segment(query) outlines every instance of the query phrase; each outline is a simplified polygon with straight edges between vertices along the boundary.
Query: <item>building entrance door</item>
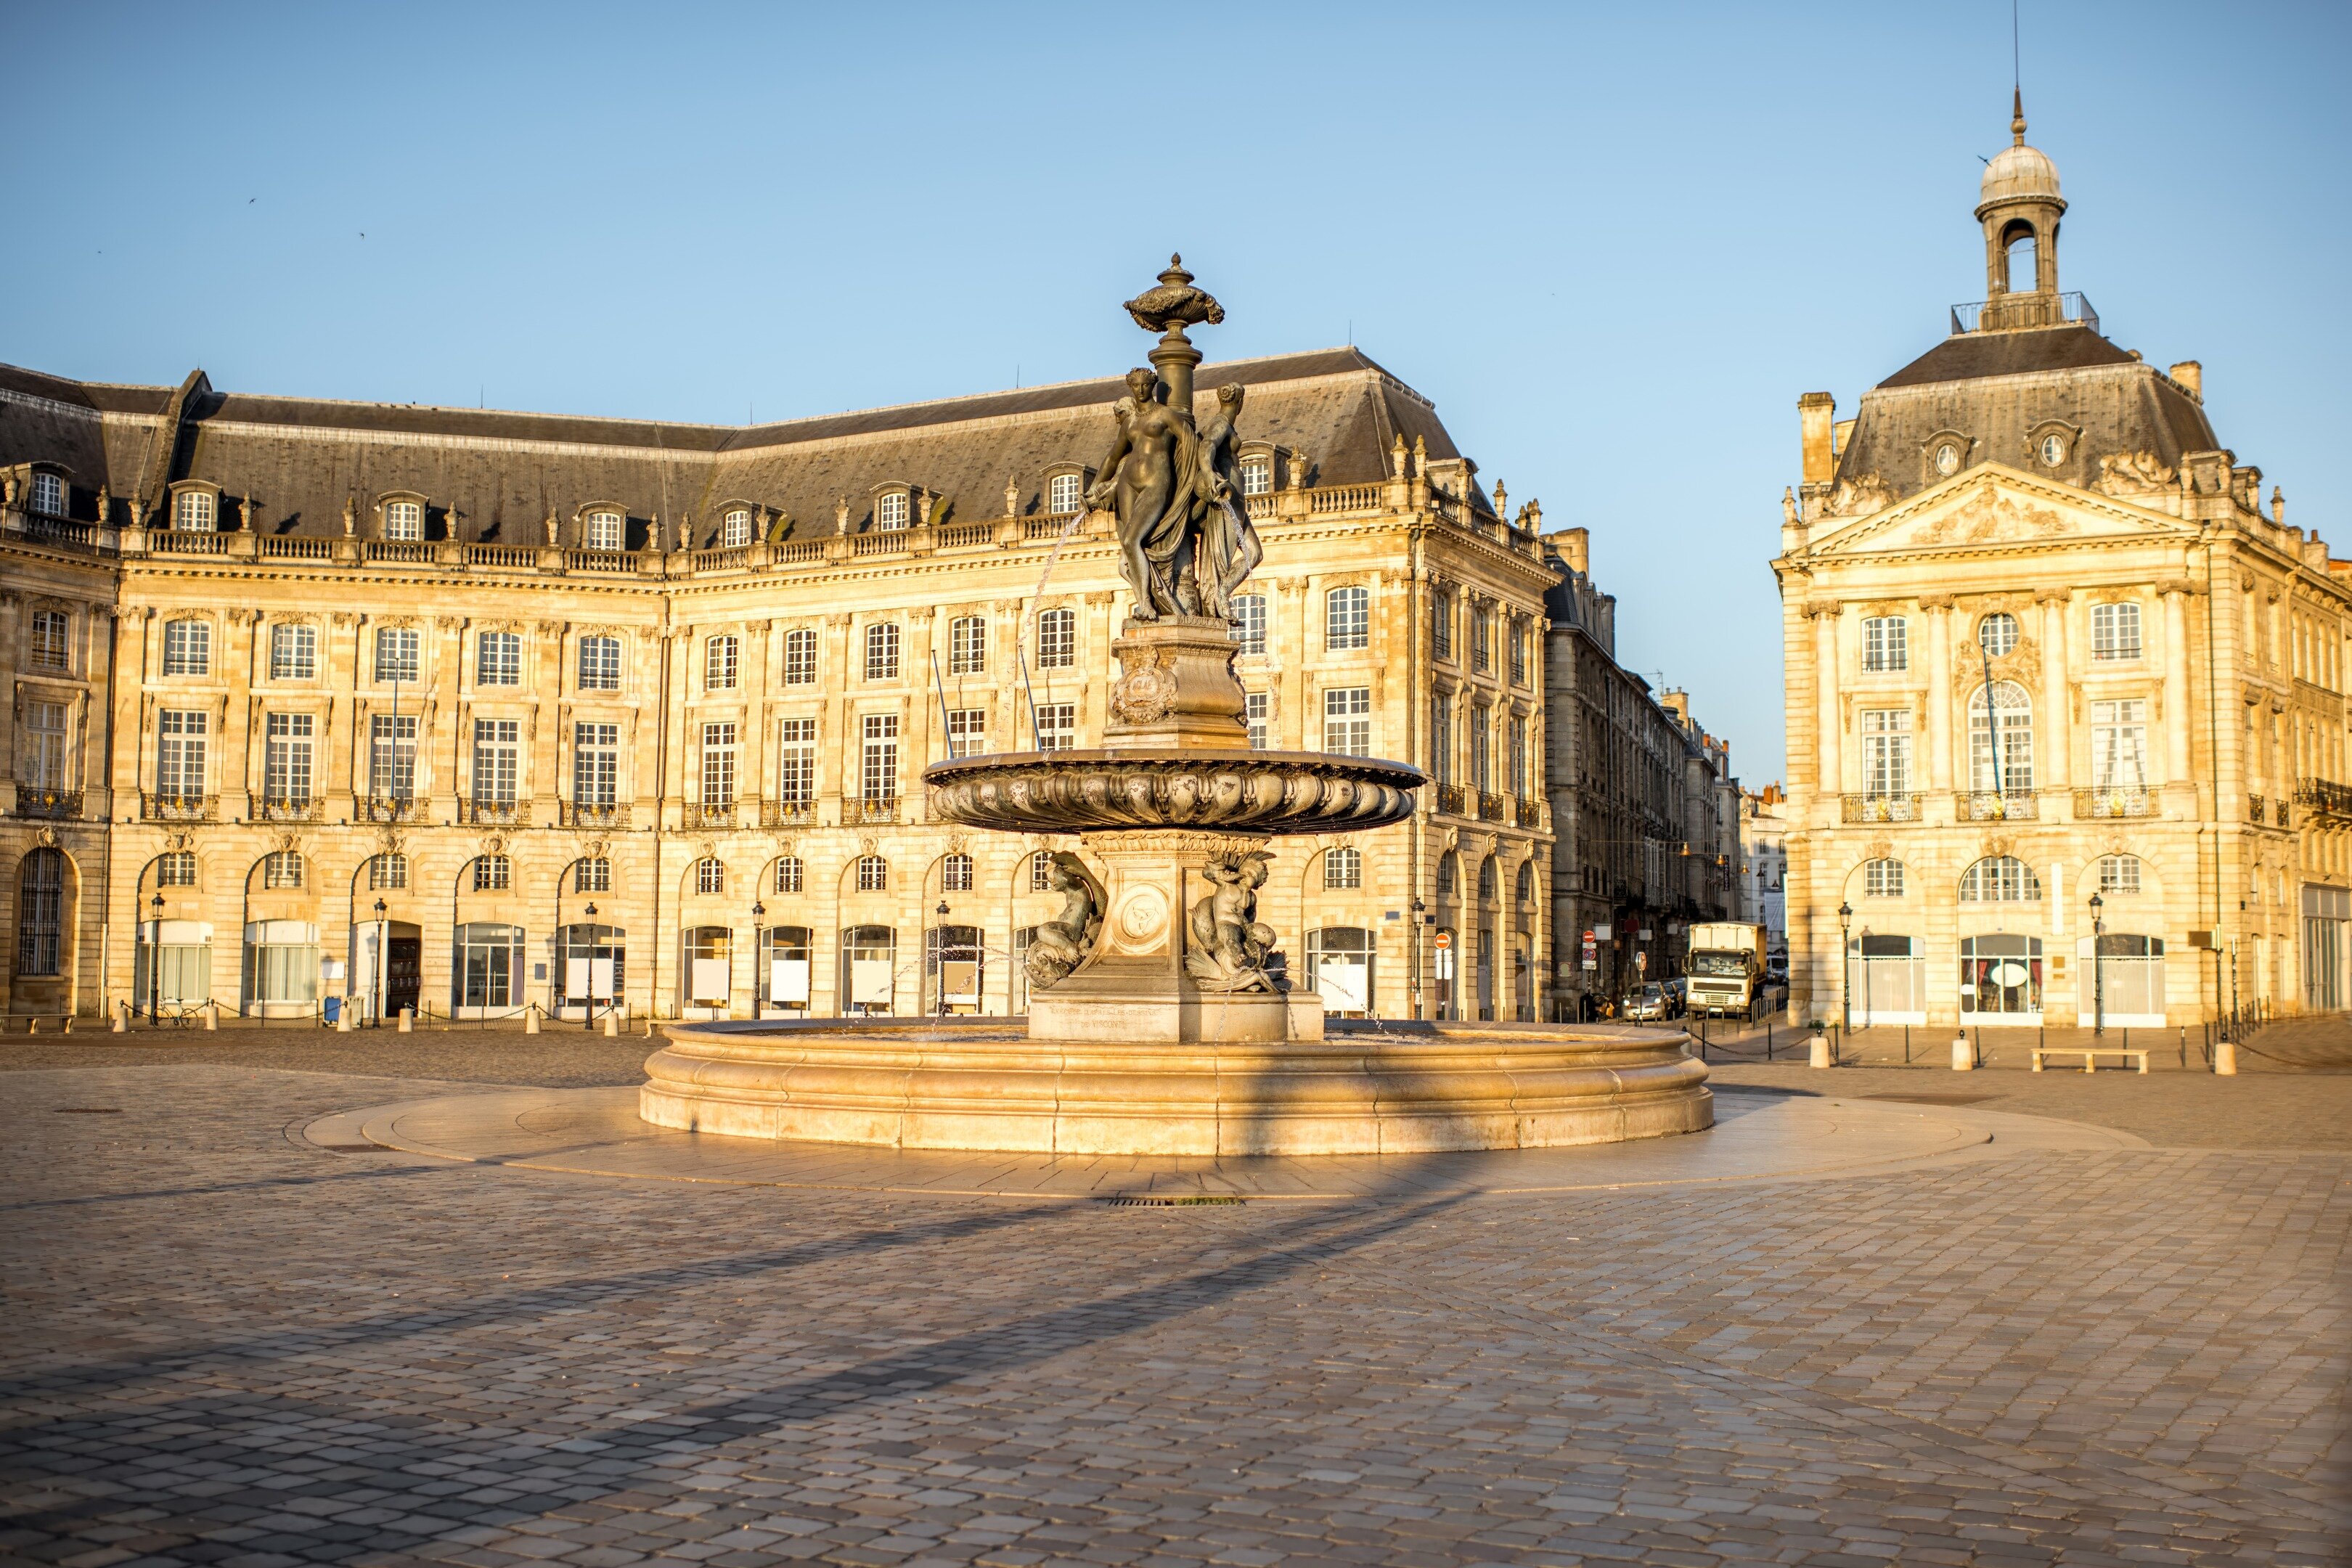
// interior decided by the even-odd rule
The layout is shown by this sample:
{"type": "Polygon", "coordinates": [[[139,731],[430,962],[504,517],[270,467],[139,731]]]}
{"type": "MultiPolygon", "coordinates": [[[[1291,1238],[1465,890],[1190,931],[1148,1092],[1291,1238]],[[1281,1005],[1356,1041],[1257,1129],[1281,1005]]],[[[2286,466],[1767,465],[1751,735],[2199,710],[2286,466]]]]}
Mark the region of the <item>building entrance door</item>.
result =
{"type": "Polygon", "coordinates": [[[384,984],[384,1009],[386,1017],[396,1018],[403,1010],[416,1007],[421,989],[421,933],[414,927],[394,927],[387,938],[384,984]]]}
{"type": "Polygon", "coordinates": [[[2039,1026],[2042,1022],[2043,955],[2041,939],[2003,933],[1963,939],[1961,945],[1960,1004],[1963,1022],[1986,1026],[2039,1026]]]}

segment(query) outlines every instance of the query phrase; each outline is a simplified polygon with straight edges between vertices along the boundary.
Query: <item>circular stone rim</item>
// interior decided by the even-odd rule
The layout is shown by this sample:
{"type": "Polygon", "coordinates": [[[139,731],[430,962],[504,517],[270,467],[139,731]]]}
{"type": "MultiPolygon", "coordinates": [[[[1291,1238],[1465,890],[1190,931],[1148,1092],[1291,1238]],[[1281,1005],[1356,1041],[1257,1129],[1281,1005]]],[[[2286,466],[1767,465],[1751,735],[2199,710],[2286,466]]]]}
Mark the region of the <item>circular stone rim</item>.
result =
{"type": "Polygon", "coordinates": [[[1367,830],[1403,822],[1413,814],[1413,792],[1430,782],[1423,769],[1393,759],[1288,751],[1202,749],[1095,749],[996,753],[932,763],[922,771],[937,816],[970,826],[1013,833],[1121,831],[1181,829],[1269,836],[1367,830]],[[1041,769],[1056,778],[1073,780],[1100,772],[1210,774],[1229,772],[1339,780],[1393,792],[1395,801],[1370,813],[1315,809],[1259,818],[1239,816],[1169,816],[1144,822],[1086,810],[1087,802],[1068,800],[1053,803],[1057,809],[1033,815],[973,808],[945,793],[996,774],[1015,774],[1041,769]]]}

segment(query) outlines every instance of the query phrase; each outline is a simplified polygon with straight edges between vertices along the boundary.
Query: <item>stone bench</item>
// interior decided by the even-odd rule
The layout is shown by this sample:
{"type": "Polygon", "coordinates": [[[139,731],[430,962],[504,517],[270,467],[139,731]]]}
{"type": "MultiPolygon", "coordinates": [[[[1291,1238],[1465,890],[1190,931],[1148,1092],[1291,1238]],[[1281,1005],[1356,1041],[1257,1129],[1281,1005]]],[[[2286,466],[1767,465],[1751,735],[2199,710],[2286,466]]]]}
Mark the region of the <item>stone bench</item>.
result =
{"type": "Polygon", "coordinates": [[[2102,1055],[2112,1055],[2125,1058],[2137,1058],[2137,1070],[2143,1075],[2148,1074],[2148,1051],[2136,1047],[2036,1047],[2032,1052],[2032,1071],[2038,1072],[2044,1070],[2043,1058],[2051,1056],[2074,1055],[2083,1058],[2084,1073],[2096,1071],[2096,1060],[2102,1055]]]}

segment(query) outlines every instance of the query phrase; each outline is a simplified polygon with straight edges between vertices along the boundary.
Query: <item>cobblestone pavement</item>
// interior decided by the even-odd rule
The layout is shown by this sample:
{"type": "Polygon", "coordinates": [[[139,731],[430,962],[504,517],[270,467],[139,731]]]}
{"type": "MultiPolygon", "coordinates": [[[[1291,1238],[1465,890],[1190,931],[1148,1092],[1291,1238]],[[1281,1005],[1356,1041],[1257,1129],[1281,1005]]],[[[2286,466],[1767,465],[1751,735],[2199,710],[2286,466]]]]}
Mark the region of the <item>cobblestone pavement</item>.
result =
{"type": "Polygon", "coordinates": [[[393,1028],[334,1031],[306,1023],[267,1025],[225,1020],[219,1031],[138,1025],[121,1036],[99,1030],[0,1037],[0,1071],[205,1063],[244,1068],[270,1068],[376,1077],[560,1087],[632,1085],[644,1081],[643,1063],[664,1042],[634,1034],[607,1038],[599,1032],[551,1026],[534,1037],[513,1026],[421,1026],[406,1036],[393,1028]]]}
{"type": "MultiPolygon", "coordinates": [[[[0,1348],[0,1552],[63,1563],[331,1562],[835,1563],[2343,1563],[2352,1546],[2352,1441],[2345,1427],[2352,1156],[2254,1147],[2027,1153],[1932,1171],[1706,1189],[1153,1209],[646,1183],[296,1148],[287,1131],[325,1112],[446,1090],[446,1083],[206,1063],[19,1071],[0,1099],[9,1331],[0,1348]]],[[[1877,1075],[1837,1072],[1841,1094],[1877,1075]]]]}

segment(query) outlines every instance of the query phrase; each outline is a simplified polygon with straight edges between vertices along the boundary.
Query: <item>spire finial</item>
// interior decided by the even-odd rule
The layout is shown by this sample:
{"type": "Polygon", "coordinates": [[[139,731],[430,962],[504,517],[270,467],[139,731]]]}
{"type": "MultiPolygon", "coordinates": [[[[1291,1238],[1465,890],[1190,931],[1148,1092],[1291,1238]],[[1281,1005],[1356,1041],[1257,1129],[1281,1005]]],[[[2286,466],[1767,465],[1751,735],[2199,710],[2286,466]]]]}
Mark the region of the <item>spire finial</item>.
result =
{"type": "Polygon", "coordinates": [[[2021,104],[2021,86],[2013,89],[2013,114],[2011,125],[2014,145],[2023,146],[2027,126],[2021,104]]]}

